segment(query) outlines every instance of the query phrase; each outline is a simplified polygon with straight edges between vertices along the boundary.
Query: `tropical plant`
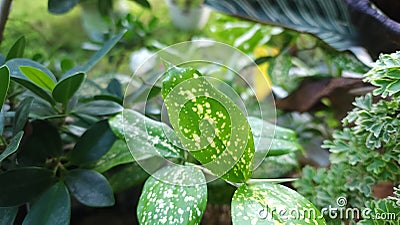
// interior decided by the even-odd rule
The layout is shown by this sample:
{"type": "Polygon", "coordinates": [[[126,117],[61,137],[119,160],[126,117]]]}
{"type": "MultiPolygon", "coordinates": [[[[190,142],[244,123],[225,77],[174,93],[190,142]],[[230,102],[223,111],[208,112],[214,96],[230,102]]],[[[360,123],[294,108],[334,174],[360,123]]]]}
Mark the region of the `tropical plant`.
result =
{"type": "MultiPolygon", "coordinates": [[[[331,153],[330,158],[332,166],[328,169],[320,169],[316,170],[309,167],[303,168],[303,177],[294,183],[298,190],[320,208],[336,204],[337,197],[345,197],[348,203],[347,207],[361,208],[369,206],[364,203],[374,200],[373,186],[380,183],[388,182],[394,186],[398,183],[400,179],[398,171],[400,170],[399,151],[399,136],[398,131],[400,127],[398,110],[400,102],[399,76],[400,52],[381,55],[375,65],[365,76],[364,81],[368,82],[377,87],[374,91],[356,99],[354,103],[355,108],[351,111],[343,121],[344,128],[335,132],[332,140],[325,141],[323,147],[328,148],[331,153]],[[373,95],[381,98],[374,103],[373,95]]],[[[384,220],[379,223],[386,224],[384,220]]]]}

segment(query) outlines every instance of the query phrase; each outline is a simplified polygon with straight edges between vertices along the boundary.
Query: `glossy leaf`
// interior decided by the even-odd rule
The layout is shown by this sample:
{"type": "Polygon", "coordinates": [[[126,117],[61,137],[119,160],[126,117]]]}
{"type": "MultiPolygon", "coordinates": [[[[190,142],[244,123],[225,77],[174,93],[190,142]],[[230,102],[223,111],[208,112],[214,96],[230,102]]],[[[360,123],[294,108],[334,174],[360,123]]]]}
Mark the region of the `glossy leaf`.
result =
{"type": "Polygon", "coordinates": [[[18,83],[26,88],[41,98],[45,100],[51,104],[54,105],[56,104],[49,92],[46,91],[39,87],[33,83],[25,79],[16,78],[12,78],[12,80],[18,83]]]}
{"type": "Polygon", "coordinates": [[[97,171],[101,173],[102,173],[118,165],[130,163],[134,161],[134,159],[128,148],[126,143],[124,141],[120,140],[116,140],[110,150],[97,161],[96,162],[93,167],[97,171]]]}
{"type": "Polygon", "coordinates": [[[13,224],[15,219],[18,212],[18,207],[0,207],[0,225],[9,225],[13,224]]]}
{"type": "Polygon", "coordinates": [[[0,155],[0,165],[3,160],[17,151],[22,138],[24,133],[25,132],[21,131],[14,136],[13,137],[7,147],[0,155]]]}
{"type": "Polygon", "coordinates": [[[89,60],[84,66],[79,66],[75,67],[63,74],[62,79],[63,79],[79,72],[85,72],[85,73],[92,69],[105,55],[113,48],[124,35],[126,32],[126,30],[121,30],[121,31],[106,42],[102,45],[101,49],[96,52],[89,60]]]}
{"type": "Polygon", "coordinates": [[[52,91],[55,86],[55,82],[44,72],[34,67],[26,66],[20,66],[20,69],[28,79],[40,87],[46,90],[51,91],[52,91]]]}
{"type": "Polygon", "coordinates": [[[151,7],[150,3],[148,2],[150,1],[144,0],[130,0],[137,3],[143,7],[146,8],[150,9],[151,7]]]}
{"type": "Polygon", "coordinates": [[[10,71],[10,75],[12,78],[16,78],[20,79],[29,80],[20,69],[21,66],[32,67],[33,67],[43,72],[48,75],[48,77],[54,81],[55,82],[57,81],[54,75],[51,71],[41,64],[32,60],[24,58],[16,58],[10,60],[6,62],[6,66],[8,67],[10,71]]]}
{"type": "Polygon", "coordinates": [[[275,125],[261,119],[254,117],[248,117],[248,121],[251,127],[255,145],[255,150],[254,161],[256,166],[263,161],[266,156],[277,156],[291,153],[296,152],[303,149],[302,148],[297,139],[297,135],[294,131],[275,125]]]}
{"type": "Polygon", "coordinates": [[[14,169],[0,174],[0,207],[4,207],[17,206],[30,201],[42,193],[50,187],[54,183],[54,179],[53,172],[47,169],[34,167],[24,167],[22,168],[14,169]]]}
{"type": "Polygon", "coordinates": [[[204,176],[200,169],[190,166],[167,166],[158,171],[146,181],[137,207],[137,214],[139,222],[143,225],[164,224],[177,225],[200,224],[201,219],[206,207],[207,199],[207,190],[206,181],[204,176]]]}
{"type": "MultiPolygon", "coordinates": [[[[150,176],[148,172],[143,169],[141,165],[136,162],[128,164],[122,165],[111,170],[106,173],[107,178],[112,188],[114,193],[120,192],[137,185],[142,184],[150,176]]],[[[153,167],[156,169],[164,162],[158,159],[152,158],[147,160],[143,163],[151,163],[158,166],[153,167]]]]}
{"type": "Polygon", "coordinates": [[[87,130],[77,142],[74,148],[71,152],[70,158],[71,162],[76,165],[93,162],[99,159],[111,148],[114,143],[116,139],[115,135],[113,133],[110,128],[107,120],[103,120],[96,123],[87,130]]]}
{"type": "Polygon", "coordinates": [[[169,119],[184,147],[198,160],[207,168],[216,175],[233,182],[244,182],[250,177],[253,166],[252,161],[254,153],[254,144],[251,129],[244,115],[236,104],[228,97],[213,86],[206,77],[202,76],[198,71],[190,68],[182,68],[172,67],[167,72],[165,79],[163,80],[162,95],[169,115],[169,119]]]}
{"type": "Polygon", "coordinates": [[[17,40],[11,48],[8,53],[5,61],[7,61],[14,58],[22,58],[24,53],[26,41],[24,35],[17,39],[17,40]]]}
{"type": "Polygon", "coordinates": [[[13,134],[15,135],[19,132],[23,130],[29,118],[29,114],[31,111],[31,109],[34,99],[33,97],[26,97],[28,98],[24,98],[20,103],[16,111],[14,119],[13,128],[13,134]]]}
{"type": "Polygon", "coordinates": [[[81,113],[90,115],[95,116],[111,115],[114,114],[121,112],[124,108],[119,104],[113,101],[99,100],[95,100],[90,102],[82,104],[75,108],[74,111],[77,113],[81,113]]]}
{"type": "Polygon", "coordinates": [[[269,225],[280,224],[309,224],[324,225],[326,223],[318,209],[302,196],[293,190],[282,185],[270,183],[255,183],[257,184],[243,185],[237,189],[232,199],[231,208],[231,212],[233,225],[237,225],[250,224],[254,225],[263,224],[269,225]]]}
{"type": "Polygon", "coordinates": [[[107,92],[114,96],[118,97],[119,98],[123,98],[124,96],[123,92],[122,91],[122,86],[120,82],[116,79],[115,78],[111,80],[107,87],[107,92]]]}
{"type": "Polygon", "coordinates": [[[62,151],[62,141],[59,133],[57,129],[52,125],[48,122],[43,120],[35,120],[30,123],[32,131],[32,133],[26,137],[17,154],[17,158],[20,164],[25,165],[33,165],[38,166],[44,164],[48,158],[55,157],[60,155],[62,151]]]}
{"type": "Polygon", "coordinates": [[[69,193],[66,187],[63,182],[59,182],[54,185],[48,190],[44,193],[35,201],[34,201],[23,222],[22,225],[69,225],[70,219],[71,204],[70,199],[69,193]]]}
{"type": "Polygon", "coordinates": [[[8,70],[7,67],[4,66],[0,67],[0,111],[5,101],[7,94],[8,89],[9,87],[10,79],[10,75],[8,70]]]}
{"type": "Polygon", "coordinates": [[[125,140],[135,159],[137,161],[149,158],[155,156],[161,156],[167,158],[183,158],[183,153],[180,142],[174,131],[164,123],[153,120],[135,111],[126,109],[121,113],[109,120],[110,126],[113,131],[120,139],[125,140]]]}
{"type": "Polygon", "coordinates": [[[114,198],[113,193],[108,182],[104,176],[97,172],[89,170],[72,170],[65,176],[65,180],[68,188],[74,197],[80,202],[85,205],[95,207],[101,207],[112,206],[115,202],[114,198]]]}
{"type": "Polygon", "coordinates": [[[59,81],[54,88],[55,89],[52,91],[52,95],[55,101],[62,103],[65,107],[68,103],[68,102],[80,87],[85,79],[86,75],[83,73],[77,73],[79,74],[72,75],[66,78],[59,81]]]}
{"type": "Polygon", "coordinates": [[[69,11],[73,8],[79,3],[79,0],[48,0],[48,10],[50,13],[57,14],[63,14],[69,11]]]}

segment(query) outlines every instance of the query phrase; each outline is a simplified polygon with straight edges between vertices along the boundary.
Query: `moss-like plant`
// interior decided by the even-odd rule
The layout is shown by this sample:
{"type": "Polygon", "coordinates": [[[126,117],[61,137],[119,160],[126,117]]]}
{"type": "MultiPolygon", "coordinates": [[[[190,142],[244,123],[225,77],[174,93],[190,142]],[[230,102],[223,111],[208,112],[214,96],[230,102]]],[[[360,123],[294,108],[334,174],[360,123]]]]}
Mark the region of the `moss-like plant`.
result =
{"type": "MultiPolygon", "coordinates": [[[[381,55],[374,66],[365,76],[364,81],[368,82],[377,87],[374,91],[356,99],[353,104],[355,107],[343,121],[344,128],[335,132],[332,140],[325,141],[323,147],[328,148],[331,153],[330,157],[331,165],[329,169],[322,168],[317,170],[306,166],[303,170],[303,178],[294,183],[298,190],[320,208],[337,205],[337,198],[342,197],[347,198],[347,204],[341,206],[357,208],[372,207],[371,215],[386,204],[388,200],[374,201],[372,187],[379,183],[388,182],[394,186],[400,179],[400,104],[400,51],[392,54],[381,55]],[[380,97],[378,101],[374,102],[373,96],[380,97]]],[[[362,222],[361,224],[381,224],[389,224],[388,221],[377,220],[373,223],[362,222]]],[[[343,218],[342,221],[349,219],[354,222],[355,218],[343,218]]],[[[399,216],[394,223],[398,224],[399,216]]],[[[400,206],[397,204],[397,211],[400,206]]]]}

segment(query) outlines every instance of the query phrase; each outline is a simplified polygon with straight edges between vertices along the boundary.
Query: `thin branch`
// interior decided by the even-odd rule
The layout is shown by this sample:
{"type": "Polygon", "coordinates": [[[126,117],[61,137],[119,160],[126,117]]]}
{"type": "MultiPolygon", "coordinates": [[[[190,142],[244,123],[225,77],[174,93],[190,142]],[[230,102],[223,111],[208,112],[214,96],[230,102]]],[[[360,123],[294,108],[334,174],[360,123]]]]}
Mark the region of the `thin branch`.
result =
{"type": "Polygon", "coordinates": [[[0,44],[2,43],[4,30],[5,30],[7,20],[10,12],[12,1],[13,0],[3,0],[1,1],[0,10],[0,44]]]}

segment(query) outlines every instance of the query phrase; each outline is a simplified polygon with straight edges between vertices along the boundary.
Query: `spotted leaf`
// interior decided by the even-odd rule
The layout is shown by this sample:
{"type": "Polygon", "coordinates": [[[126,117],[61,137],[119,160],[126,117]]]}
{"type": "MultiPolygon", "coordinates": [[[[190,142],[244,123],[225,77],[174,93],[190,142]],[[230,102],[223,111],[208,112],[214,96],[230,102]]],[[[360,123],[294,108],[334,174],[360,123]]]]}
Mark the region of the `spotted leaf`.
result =
{"type": "Polygon", "coordinates": [[[164,123],[153,120],[133,110],[127,109],[109,120],[110,126],[112,130],[118,138],[125,140],[132,154],[136,161],[147,159],[155,156],[159,156],[167,158],[183,158],[183,153],[180,142],[174,131],[164,123]]]}
{"type": "Polygon", "coordinates": [[[228,97],[211,84],[213,81],[211,77],[202,76],[198,71],[190,68],[185,68],[171,67],[167,72],[165,79],[163,81],[162,94],[168,113],[170,121],[184,147],[199,161],[208,169],[216,175],[233,182],[244,182],[251,176],[252,164],[252,160],[254,153],[254,142],[250,127],[245,116],[236,104],[228,97]]]}
{"type": "Polygon", "coordinates": [[[237,189],[232,199],[231,210],[233,225],[241,225],[246,224],[257,225],[266,224],[264,225],[285,224],[313,224],[322,225],[326,224],[318,209],[302,196],[293,190],[282,185],[270,183],[258,183],[250,185],[243,185],[237,189]]]}
{"type": "Polygon", "coordinates": [[[206,207],[207,199],[207,188],[205,178],[201,170],[192,166],[179,166],[175,165],[165,167],[154,174],[146,181],[137,208],[137,213],[140,224],[145,225],[162,224],[175,225],[189,225],[200,224],[202,216],[206,207]]]}

